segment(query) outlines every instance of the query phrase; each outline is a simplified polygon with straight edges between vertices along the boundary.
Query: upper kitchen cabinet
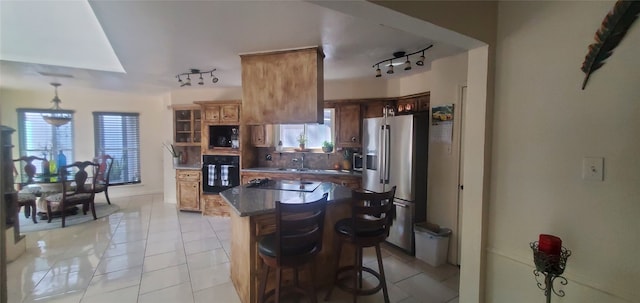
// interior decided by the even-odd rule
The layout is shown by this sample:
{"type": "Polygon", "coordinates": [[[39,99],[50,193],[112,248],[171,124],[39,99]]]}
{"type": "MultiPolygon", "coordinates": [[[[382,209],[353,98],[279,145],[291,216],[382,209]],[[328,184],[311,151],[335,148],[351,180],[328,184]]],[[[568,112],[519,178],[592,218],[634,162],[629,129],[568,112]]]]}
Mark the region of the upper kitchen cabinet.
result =
{"type": "Polygon", "coordinates": [[[336,147],[361,147],[361,105],[358,103],[347,103],[345,104],[335,103],[336,127],[336,147]]]}
{"type": "Polygon", "coordinates": [[[383,117],[383,109],[387,106],[396,109],[396,102],[393,98],[388,100],[364,100],[362,104],[363,114],[363,118],[368,118],[383,117]]]}
{"type": "Polygon", "coordinates": [[[176,146],[200,146],[201,136],[201,112],[199,106],[186,105],[184,106],[173,106],[174,116],[174,142],[176,146]]]}
{"type": "Polygon", "coordinates": [[[397,111],[398,114],[408,114],[418,112],[429,112],[430,96],[430,91],[425,93],[417,94],[403,97],[398,100],[397,111]]]}
{"type": "Polygon", "coordinates": [[[204,122],[208,124],[239,125],[240,115],[240,101],[233,100],[235,101],[197,101],[196,103],[201,104],[202,108],[204,122]]]}
{"type": "Polygon", "coordinates": [[[324,55],[320,47],[241,55],[243,100],[242,105],[242,118],[243,124],[251,125],[272,124],[286,124],[321,123],[323,118],[323,61],[324,55]]]}
{"type": "Polygon", "coordinates": [[[273,125],[255,125],[251,127],[251,141],[253,146],[258,147],[269,147],[273,146],[273,125]]]}

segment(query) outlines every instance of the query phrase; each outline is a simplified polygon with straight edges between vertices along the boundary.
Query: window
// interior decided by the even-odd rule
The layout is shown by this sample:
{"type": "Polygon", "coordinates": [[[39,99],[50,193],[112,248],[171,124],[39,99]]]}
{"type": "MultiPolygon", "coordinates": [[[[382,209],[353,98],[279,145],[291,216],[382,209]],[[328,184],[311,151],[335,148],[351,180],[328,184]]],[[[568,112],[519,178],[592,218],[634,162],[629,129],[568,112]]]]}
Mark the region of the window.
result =
{"type": "Polygon", "coordinates": [[[299,147],[298,139],[301,133],[303,133],[307,139],[305,146],[305,148],[312,149],[320,149],[325,141],[333,142],[334,116],[334,108],[324,109],[324,123],[322,124],[317,123],[305,124],[282,124],[279,128],[279,140],[282,141],[284,149],[294,149],[299,147]]]}
{"type": "MultiPolygon", "coordinates": [[[[73,156],[74,152],[73,143],[73,120],[66,124],[58,127],[49,124],[43,120],[42,114],[50,112],[49,110],[31,109],[17,109],[18,114],[19,152],[21,156],[33,156],[44,157],[48,160],[55,159],[61,150],[66,157],[67,165],[74,162],[73,156]]],[[[37,160],[32,163],[36,166],[36,174],[44,173],[40,161],[37,160]]],[[[64,111],[69,113],[73,115],[73,111],[64,111]]]]}
{"type": "Polygon", "coordinates": [[[110,185],[141,183],[140,171],[139,114],[133,113],[94,112],[95,152],[96,156],[107,154],[114,158],[110,174],[110,185]]]}

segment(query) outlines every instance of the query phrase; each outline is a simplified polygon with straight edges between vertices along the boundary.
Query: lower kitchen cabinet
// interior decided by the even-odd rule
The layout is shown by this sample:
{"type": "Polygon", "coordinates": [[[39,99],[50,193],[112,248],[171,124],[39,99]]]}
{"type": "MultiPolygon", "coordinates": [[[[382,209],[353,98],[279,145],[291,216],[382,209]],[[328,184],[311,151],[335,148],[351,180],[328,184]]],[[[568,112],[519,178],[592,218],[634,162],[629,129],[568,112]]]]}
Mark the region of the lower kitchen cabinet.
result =
{"type": "Polygon", "coordinates": [[[177,201],[179,210],[192,211],[201,211],[200,202],[200,194],[201,190],[200,188],[201,172],[197,170],[176,170],[176,187],[177,201]]]}
{"type": "Polygon", "coordinates": [[[203,215],[208,216],[223,216],[227,217],[230,216],[230,211],[231,211],[230,207],[223,199],[219,194],[202,194],[203,206],[203,215]]]}

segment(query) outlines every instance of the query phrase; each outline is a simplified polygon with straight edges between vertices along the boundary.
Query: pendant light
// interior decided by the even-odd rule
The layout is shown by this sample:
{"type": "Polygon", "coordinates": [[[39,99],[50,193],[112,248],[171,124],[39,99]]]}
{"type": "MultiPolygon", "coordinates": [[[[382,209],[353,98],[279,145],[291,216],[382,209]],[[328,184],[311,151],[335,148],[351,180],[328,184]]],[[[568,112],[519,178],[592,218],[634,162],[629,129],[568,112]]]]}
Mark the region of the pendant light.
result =
{"type": "Polygon", "coordinates": [[[62,102],[57,93],[57,88],[62,85],[59,83],[50,83],[55,89],[55,97],[50,101],[54,104],[51,109],[47,112],[42,114],[43,120],[49,124],[58,127],[64,125],[68,123],[72,120],[72,115],[70,111],[66,111],[61,108],[59,104],[62,102]]]}

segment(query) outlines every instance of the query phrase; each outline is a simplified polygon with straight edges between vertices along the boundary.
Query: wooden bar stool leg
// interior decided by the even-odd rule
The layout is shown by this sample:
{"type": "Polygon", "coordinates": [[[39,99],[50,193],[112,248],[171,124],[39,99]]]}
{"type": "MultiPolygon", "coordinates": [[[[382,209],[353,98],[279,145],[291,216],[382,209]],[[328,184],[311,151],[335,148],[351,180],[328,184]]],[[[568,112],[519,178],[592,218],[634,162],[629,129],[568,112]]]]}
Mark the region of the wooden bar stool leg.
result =
{"type": "Polygon", "coordinates": [[[266,286],[270,267],[267,264],[263,264],[264,267],[261,281],[260,282],[260,288],[258,296],[258,302],[260,303],[264,303],[265,298],[266,286]]]}
{"type": "Polygon", "coordinates": [[[380,279],[380,283],[382,283],[383,292],[384,298],[385,303],[389,303],[390,302],[388,292],[384,270],[382,260],[380,245],[376,243],[375,249],[376,247],[376,252],[377,256],[379,269],[380,279]]]}
{"type": "Polygon", "coordinates": [[[361,270],[359,258],[359,247],[355,247],[355,256],[353,274],[353,290],[354,288],[353,295],[353,303],[357,303],[357,294],[359,289],[358,284],[359,286],[358,279],[358,274],[359,276],[361,270]]]}
{"type": "Polygon", "coordinates": [[[339,263],[341,254],[342,246],[342,242],[337,236],[335,240],[334,239],[334,244],[336,248],[334,258],[335,256],[334,267],[334,271],[335,269],[333,280],[327,293],[325,296],[324,301],[328,301],[336,284],[338,279],[338,275],[339,263]]]}
{"type": "Polygon", "coordinates": [[[278,267],[276,271],[276,276],[275,301],[273,302],[277,303],[280,303],[280,296],[281,284],[281,280],[282,268],[280,267],[278,267]]]}
{"type": "Polygon", "coordinates": [[[314,281],[315,273],[315,267],[313,263],[309,263],[310,271],[310,283],[311,281],[309,288],[310,286],[310,299],[312,303],[317,303],[317,295],[315,291],[315,285],[314,281]]]}
{"type": "Polygon", "coordinates": [[[30,207],[31,211],[32,220],[35,225],[37,222],[36,218],[37,212],[35,200],[31,205],[30,207]]]}

